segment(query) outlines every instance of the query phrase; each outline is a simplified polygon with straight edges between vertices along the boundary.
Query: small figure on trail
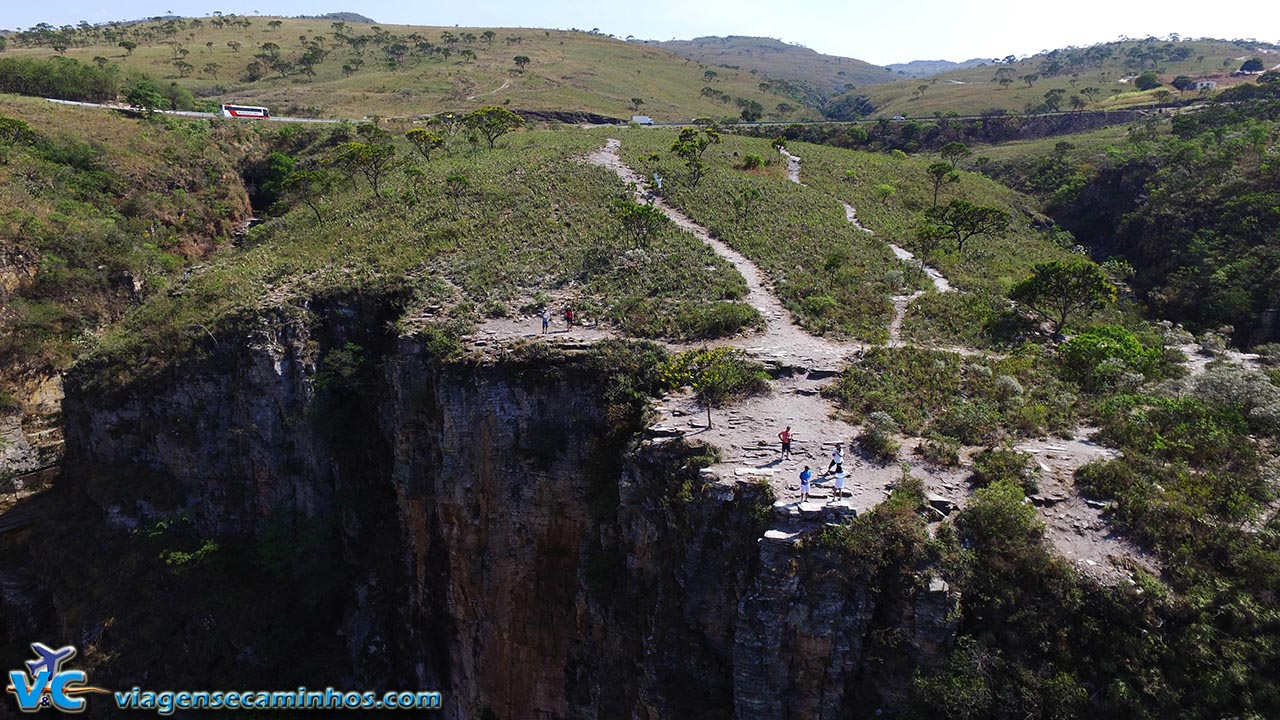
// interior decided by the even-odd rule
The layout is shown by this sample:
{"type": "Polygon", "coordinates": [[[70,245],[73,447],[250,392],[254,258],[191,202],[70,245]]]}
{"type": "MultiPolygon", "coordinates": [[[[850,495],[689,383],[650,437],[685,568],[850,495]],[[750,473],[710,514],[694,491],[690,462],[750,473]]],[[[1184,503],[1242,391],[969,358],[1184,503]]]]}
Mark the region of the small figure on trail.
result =
{"type": "Polygon", "coordinates": [[[789,425],[783,430],[777,434],[781,442],[781,459],[786,460],[791,458],[791,446],[793,434],[789,425]]]}
{"type": "Polygon", "coordinates": [[[810,481],[812,477],[812,472],[807,464],[799,475],[800,481],[801,502],[807,501],[810,490],[810,481]]]}
{"type": "Polygon", "coordinates": [[[836,471],[835,480],[833,488],[834,492],[833,501],[837,499],[843,498],[843,493],[845,476],[842,469],[836,471]]]}
{"type": "Polygon", "coordinates": [[[655,194],[660,194],[662,190],[663,179],[656,171],[653,174],[655,194]]]}
{"type": "Polygon", "coordinates": [[[574,310],[570,307],[566,307],[564,314],[565,321],[568,327],[572,328],[574,324],[575,316],[574,310]]]}
{"type": "Polygon", "coordinates": [[[842,445],[837,443],[832,454],[832,459],[825,474],[829,474],[834,470],[838,474],[843,473],[843,462],[842,445]]]}
{"type": "Polygon", "coordinates": [[[540,313],[542,333],[546,334],[549,330],[550,316],[548,310],[544,307],[540,313]]]}

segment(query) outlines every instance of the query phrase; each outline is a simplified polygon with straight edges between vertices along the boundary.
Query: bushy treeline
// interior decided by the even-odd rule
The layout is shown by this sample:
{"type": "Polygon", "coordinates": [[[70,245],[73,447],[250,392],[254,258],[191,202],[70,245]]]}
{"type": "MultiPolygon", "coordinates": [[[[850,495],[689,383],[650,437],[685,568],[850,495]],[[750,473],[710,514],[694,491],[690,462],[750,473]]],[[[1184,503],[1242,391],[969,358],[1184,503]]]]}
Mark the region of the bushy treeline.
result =
{"type": "MultiPolygon", "coordinates": [[[[944,117],[895,121],[883,117],[876,122],[840,124],[792,124],[780,129],[776,126],[737,128],[740,134],[771,138],[780,136],[789,141],[800,141],[851,149],[878,151],[900,150],[910,153],[937,151],[948,143],[989,144],[1066,134],[1134,121],[1138,114],[1132,111],[1106,112],[1085,112],[1045,116],[1025,117],[1000,111],[992,111],[979,119],[944,117]]],[[[874,111],[869,105],[865,111],[831,113],[823,109],[830,119],[851,120],[874,111]]]]}
{"type": "Polygon", "coordinates": [[[1275,151],[1280,134],[1280,86],[1248,85],[1246,90],[1224,93],[1225,100],[1200,111],[1175,117],[1170,135],[1162,135],[1158,126],[1147,124],[1132,131],[1128,142],[1108,148],[1105,153],[1084,157],[1066,142],[1044,156],[1003,164],[993,172],[1002,180],[1045,199],[1045,211],[1099,258],[1125,259],[1136,271],[1129,283],[1154,316],[1178,322],[1195,331],[1231,326],[1233,341],[1242,346],[1273,341],[1278,329],[1270,319],[1277,304],[1274,281],[1280,268],[1280,170],[1275,151]]]}
{"type": "Polygon", "coordinates": [[[31,96],[93,102],[101,102],[115,99],[120,92],[121,78],[118,69],[112,65],[100,67],[68,58],[57,57],[45,59],[20,57],[0,58],[0,92],[31,96]]]}

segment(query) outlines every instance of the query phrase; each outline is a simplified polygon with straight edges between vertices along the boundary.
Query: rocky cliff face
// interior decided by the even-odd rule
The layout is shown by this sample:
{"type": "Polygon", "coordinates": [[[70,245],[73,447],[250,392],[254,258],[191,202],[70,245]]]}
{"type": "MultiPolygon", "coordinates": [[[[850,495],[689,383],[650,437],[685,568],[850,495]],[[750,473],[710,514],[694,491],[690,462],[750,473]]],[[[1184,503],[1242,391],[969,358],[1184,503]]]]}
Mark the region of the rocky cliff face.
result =
{"type": "Polygon", "coordinates": [[[224,342],[207,358],[137,388],[105,394],[73,375],[66,395],[67,468],[61,487],[76,532],[55,533],[31,548],[50,587],[64,640],[95,647],[97,680],[162,689],[184,685],[321,686],[440,689],[445,695],[447,718],[852,718],[895,703],[914,666],[937,660],[955,631],[947,617],[955,601],[943,587],[895,589],[887,599],[820,548],[764,535],[773,519],[767,487],[700,475],[702,448],[659,438],[646,440],[604,400],[608,375],[582,357],[441,364],[418,338],[382,336],[390,310],[350,303],[316,310],[320,323],[268,322],[250,344],[224,342]]]}

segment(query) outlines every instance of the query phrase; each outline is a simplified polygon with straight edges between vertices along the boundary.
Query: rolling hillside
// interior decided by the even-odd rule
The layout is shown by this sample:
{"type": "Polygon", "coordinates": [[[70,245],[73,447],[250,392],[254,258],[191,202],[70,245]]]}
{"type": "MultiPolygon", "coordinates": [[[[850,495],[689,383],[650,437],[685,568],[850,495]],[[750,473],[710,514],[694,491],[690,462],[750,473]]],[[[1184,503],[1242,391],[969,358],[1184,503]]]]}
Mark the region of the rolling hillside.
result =
{"type": "Polygon", "coordinates": [[[891,83],[858,90],[851,94],[866,96],[875,108],[875,116],[923,117],[938,113],[978,114],[994,110],[1013,112],[1084,109],[1109,109],[1157,103],[1196,96],[1196,90],[1181,92],[1170,84],[1179,76],[1215,81],[1219,89],[1257,78],[1231,76],[1248,58],[1259,58],[1267,70],[1280,65],[1280,47],[1243,41],[1202,40],[1169,42],[1150,39],[1057,50],[1009,63],[990,64],[946,73],[923,79],[900,78],[891,83]],[[1144,91],[1135,88],[1136,77],[1147,71],[1155,72],[1163,86],[1144,91]]]}
{"type": "Polygon", "coordinates": [[[766,75],[770,78],[805,84],[824,96],[839,94],[857,88],[892,81],[895,76],[884,68],[856,59],[822,54],[805,47],[770,38],[737,36],[718,37],[708,36],[686,41],[644,41],[646,45],[663,49],[711,67],[717,72],[741,70],[766,75]]]}
{"type": "Polygon", "coordinates": [[[587,112],[623,119],[637,112],[662,120],[739,117],[744,109],[770,119],[818,118],[818,113],[746,69],[706,68],[661,49],[581,31],[499,28],[443,28],[378,25],[320,19],[227,16],[191,19],[165,18],[142,23],[56,28],[44,25],[10,36],[6,57],[59,55],[107,67],[118,64],[122,75],[137,72],[191,89],[196,98],[267,105],[276,113],[338,117],[403,116],[500,104],[516,110],[587,112]]]}

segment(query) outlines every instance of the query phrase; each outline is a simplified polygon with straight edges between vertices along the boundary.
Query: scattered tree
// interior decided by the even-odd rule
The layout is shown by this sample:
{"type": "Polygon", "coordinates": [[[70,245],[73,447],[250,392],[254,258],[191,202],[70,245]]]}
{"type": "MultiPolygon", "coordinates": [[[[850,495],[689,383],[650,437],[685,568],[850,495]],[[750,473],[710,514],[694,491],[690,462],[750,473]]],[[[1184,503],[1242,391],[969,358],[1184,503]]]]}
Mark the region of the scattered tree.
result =
{"type": "Polygon", "coordinates": [[[969,147],[962,143],[953,141],[948,143],[941,148],[940,154],[943,159],[949,162],[952,169],[955,170],[960,160],[970,156],[972,152],[969,147]]]}
{"type": "Polygon", "coordinates": [[[1009,220],[1009,213],[999,208],[977,205],[961,199],[953,199],[945,206],[935,206],[926,211],[927,219],[945,233],[947,237],[956,241],[957,252],[963,253],[967,242],[975,237],[997,234],[1007,227],[1009,220]]]}
{"type": "Polygon", "coordinates": [[[523,72],[530,62],[530,57],[522,55],[518,55],[513,58],[513,60],[519,71],[523,72]]]}
{"type": "Polygon", "coordinates": [[[1051,323],[1053,335],[1059,335],[1071,319],[1081,313],[1100,308],[1114,301],[1116,297],[1116,289],[1108,280],[1099,266],[1086,258],[1078,258],[1067,261],[1053,261],[1036,265],[1031,276],[1014,286],[1008,295],[1011,299],[1023,305],[1039,317],[1051,323]]]}
{"type": "Polygon", "coordinates": [[[470,186],[470,181],[466,176],[459,174],[452,174],[446,177],[445,184],[445,192],[447,196],[451,198],[456,211],[459,207],[462,199],[468,193],[470,186]]]}
{"type": "Polygon", "coordinates": [[[127,56],[131,56],[137,47],[137,43],[129,40],[123,40],[118,43],[118,47],[124,48],[127,56]]]}
{"type": "Polygon", "coordinates": [[[156,110],[167,104],[167,98],[161,88],[152,81],[148,80],[140,80],[126,89],[124,96],[125,100],[132,108],[144,111],[149,118],[156,110]]]}
{"type": "Polygon", "coordinates": [[[1134,80],[1134,84],[1137,89],[1143,91],[1152,90],[1161,86],[1162,84],[1157,73],[1153,71],[1146,71],[1141,74],[1134,80]]]}
{"type": "Polygon", "coordinates": [[[687,127],[682,129],[670,150],[684,161],[689,171],[690,188],[695,188],[707,169],[707,164],[701,160],[702,156],[709,145],[720,143],[720,134],[710,128],[699,129],[692,127],[687,127]]]}
{"type": "Polygon", "coordinates": [[[632,241],[633,248],[647,247],[652,237],[662,227],[666,220],[666,216],[659,210],[651,205],[638,203],[631,201],[624,201],[619,208],[618,215],[623,227],[624,232],[632,241]]]}
{"type": "Polygon", "coordinates": [[[1240,72],[1262,72],[1265,68],[1263,61],[1260,58],[1254,57],[1245,61],[1240,68],[1240,72]]]}
{"type": "Polygon", "coordinates": [[[746,188],[734,194],[731,200],[737,217],[740,222],[746,221],[752,214],[762,195],[761,191],[757,188],[746,188]]]}
{"type": "Polygon", "coordinates": [[[1019,79],[1025,82],[1028,88],[1032,87],[1037,80],[1041,77],[1037,74],[1032,73],[1020,76],[1019,79]]]}
{"type": "Polygon", "coordinates": [[[486,106],[465,116],[463,120],[467,127],[483,136],[487,140],[490,150],[494,147],[495,142],[499,137],[523,126],[524,122],[519,115],[505,108],[494,106],[486,106]]]}
{"type": "Polygon", "coordinates": [[[319,202],[334,189],[337,179],[331,171],[319,170],[296,170],[287,176],[282,185],[283,194],[286,199],[303,203],[312,210],[318,223],[323,221],[319,202]]]}
{"type": "Polygon", "coordinates": [[[445,143],[444,137],[435,132],[420,128],[416,128],[407,132],[405,136],[413,147],[423,156],[425,160],[429,161],[431,152],[442,147],[445,143]]]}
{"type": "Polygon", "coordinates": [[[951,164],[947,162],[936,162],[929,165],[926,170],[932,184],[932,190],[933,206],[937,206],[940,188],[945,184],[955,183],[959,181],[960,177],[951,164]]]}
{"type": "Polygon", "coordinates": [[[888,206],[889,200],[891,198],[896,194],[896,188],[889,184],[882,183],[875,186],[873,190],[877,198],[881,201],[883,206],[888,206]]]}
{"type": "Polygon", "coordinates": [[[1066,93],[1065,89],[1055,88],[1048,91],[1044,94],[1044,102],[1043,106],[1046,112],[1056,112],[1060,109],[1060,105],[1062,98],[1066,93]]]}
{"type": "Polygon", "coordinates": [[[768,377],[761,365],[750,360],[741,349],[727,347],[691,350],[679,354],[669,360],[662,369],[661,376],[670,388],[688,386],[692,388],[698,403],[706,409],[708,428],[712,427],[711,410],[723,406],[733,399],[764,391],[768,386],[768,377]]]}

